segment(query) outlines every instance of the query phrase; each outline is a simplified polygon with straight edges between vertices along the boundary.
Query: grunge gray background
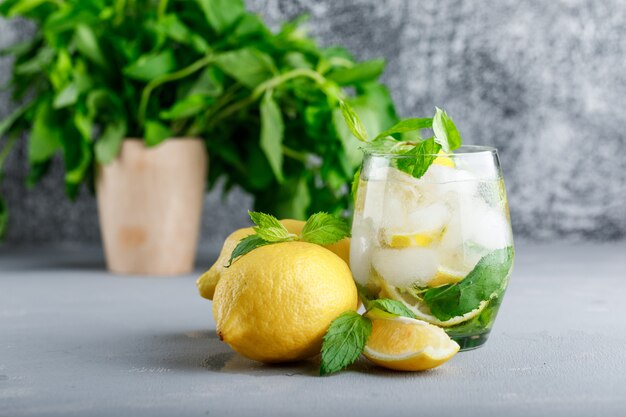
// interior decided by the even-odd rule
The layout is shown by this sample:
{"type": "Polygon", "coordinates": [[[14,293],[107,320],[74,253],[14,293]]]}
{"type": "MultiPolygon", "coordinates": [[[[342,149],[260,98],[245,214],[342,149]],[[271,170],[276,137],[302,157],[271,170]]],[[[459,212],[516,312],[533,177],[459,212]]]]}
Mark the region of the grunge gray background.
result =
{"type": "MultiPolygon", "coordinates": [[[[445,108],[455,118],[466,143],[497,146],[501,154],[514,228],[517,239],[550,241],[579,240],[609,241],[626,238],[626,75],[626,2],[621,0],[579,1],[506,0],[477,2],[468,0],[321,0],[248,0],[249,8],[262,14],[274,28],[280,21],[305,13],[310,15],[308,27],[322,45],[343,44],[361,59],[384,57],[389,62],[384,76],[402,116],[430,114],[435,105],[445,108]]],[[[74,204],[67,202],[63,194],[61,164],[56,164],[51,175],[33,190],[25,190],[24,181],[26,173],[24,145],[9,158],[3,190],[12,211],[7,245],[44,242],[73,243],[98,242],[99,236],[95,199],[85,191],[74,204]]],[[[218,192],[207,194],[202,233],[203,245],[216,244],[232,229],[244,224],[251,199],[237,190],[222,200],[218,192]]],[[[0,48],[29,36],[30,30],[21,22],[0,20],[0,48]]],[[[0,119],[13,108],[6,92],[0,92],[0,119]]],[[[10,60],[0,59],[0,86],[7,82],[10,60]]]]}

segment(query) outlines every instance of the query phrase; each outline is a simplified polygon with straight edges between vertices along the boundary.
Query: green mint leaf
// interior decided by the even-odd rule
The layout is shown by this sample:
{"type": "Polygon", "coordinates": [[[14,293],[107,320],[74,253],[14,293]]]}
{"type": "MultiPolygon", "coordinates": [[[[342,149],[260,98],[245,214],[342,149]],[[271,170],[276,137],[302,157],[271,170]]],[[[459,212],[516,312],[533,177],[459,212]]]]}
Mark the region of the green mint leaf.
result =
{"type": "Polygon", "coordinates": [[[384,70],[385,64],[385,59],[377,59],[375,60],[367,61],[355,64],[353,66],[346,68],[339,68],[334,70],[327,75],[328,79],[335,82],[340,85],[352,85],[354,84],[377,80],[384,70]]]}
{"type": "Polygon", "coordinates": [[[268,160],[270,166],[278,182],[280,183],[284,182],[283,167],[283,152],[282,147],[284,136],[284,124],[282,114],[280,108],[272,97],[271,90],[264,95],[260,105],[261,130],[260,135],[260,146],[268,160]]]}
{"type": "Polygon", "coordinates": [[[52,157],[62,146],[64,139],[64,132],[59,120],[51,108],[50,103],[46,101],[42,101],[37,107],[35,111],[34,120],[28,144],[28,159],[31,164],[43,162],[52,157]]]}
{"type": "Polygon", "coordinates": [[[369,311],[374,309],[378,309],[390,314],[398,316],[402,316],[412,318],[416,318],[415,314],[405,305],[400,301],[389,299],[383,298],[381,299],[376,299],[368,302],[367,306],[367,310],[369,311]]]}
{"type": "Polygon", "coordinates": [[[253,89],[263,82],[274,76],[277,72],[273,58],[268,55],[255,48],[248,47],[232,51],[221,53],[216,60],[216,65],[224,72],[246,87],[253,89]]]}
{"type": "Polygon", "coordinates": [[[79,90],[77,85],[75,82],[71,82],[60,91],[55,97],[53,104],[53,108],[57,109],[66,107],[75,104],[78,99],[79,94],[79,90]]]}
{"type": "Polygon", "coordinates": [[[230,267],[234,260],[244,255],[257,248],[272,243],[268,242],[259,236],[255,234],[246,237],[240,240],[240,241],[233,251],[226,267],[230,267]]]}
{"type": "Polygon", "coordinates": [[[345,122],[349,129],[355,137],[361,141],[366,142],[369,140],[368,134],[363,124],[358,116],[351,106],[344,101],[340,99],[340,106],[345,122]]]}
{"type": "Polygon", "coordinates": [[[213,29],[219,34],[225,31],[229,28],[243,16],[245,12],[245,7],[242,0],[196,0],[196,2],[200,7],[204,13],[206,20],[213,29]]]}
{"type": "Polygon", "coordinates": [[[117,121],[112,121],[106,125],[102,133],[96,142],[95,147],[95,152],[98,162],[106,164],[112,161],[118,154],[127,130],[126,122],[122,119],[117,121]]]}
{"type": "Polygon", "coordinates": [[[187,118],[194,116],[207,109],[207,108],[214,100],[199,94],[190,95],[176,102],[170,108],[159,113],[159,117],[164,120],[173,120],[187,118]]]}
{"type": "Polygon", "coordinates": [[[397,167],[398,169],[411,175],[416,178],[421,178],[426,172],[437,156],[442,146],[435,142],[434,138],[430,138],[423,141],[411,149],[400,154],[406,157],[397,159],[397,167]]]}
{"type": "Polygon", "coordinates": [[[76,27],[74,40],[77,50],[89,59],[100,66],[108,68],[111,65],[110,60],[107,60],[99,45],[99,41],[91,27],[85,24],[81,24],[76,27]]]}
{"type": "Polygon", "coordinates": [[[172,131],[168,127],[161,123],[157,121],[153,120],[148,120],[145,124],[145,133],[144,131],[145,142],[148,147],[152,147],[158,145],[165,140],[172,137],[173,135],[172,131]]]}
{"type": "Polygon", "coordinates": [[[452,120],[445,111],[437,107],[435,117],[434,115],[432,126],[435,137],[435,141],[440,144],[443,150],[447,153],[449,153],[460,146],[462,142],[461,137],[455,125],[452,120]]]}
{"type": "Polygon", "coordinates": [[[155,78],[165,75],[173,71],[176,67],[176,58],[171,48],[159,53],[152,53],[143,55],[136,61],[123,69],[123,73],[130,78],[147,82],[151,81],[155,78]]]}
{"type": "Polygon", "coordinates": [[[427,290],[424,294],[424,300],[434,315],[441,320],[447,320],[454,317],[463,315],[479,307],[481,302],[491,300],[493,293],[498,294],[505,283],[513,264],[514,252],[513,247],[509,247],[493,251],[483,257],[469,274],[459,283],[448,285],[427,290]]]}
{"type": "Polygon", "coordinates": [[[360,180],[361,171],[361,167],[359,167],[354,176],[353,179],[351,186],[351,194],[354,202],[356,202],[357,192],[360,180]]]}
{"type": "Polygon", "coordinates": [[[394,134],[399,134],[433,127],[433,118],[412,118],[410,119],[406,119],[399,122],[390,128],[382,132],[376,136],[375,140],[381,139],[394,134]]]}
{"type": "Polygon", "coordinates": [[[269,228],[254,227],[256,235],[268,242],[275,243],[293,240],[297,236],[290,233],[281,225],[281,227],[267,227],[269,228]]]}
{"type": "Polygon", "coordinates": [[[323,212],[319,212],[310,216],[303,229],[301,235],[301,240],[308,242],[323,245],[332,244],[348,236],[350,232],[349,225],[342,219],[323,212]]]}
{"type": "Polygon", "coordinates": [[[278,228],[282,228],[286,231],[283,226],[277,218],[271,215],[259,212],[253,212],[249,211],[248,213],[251,219],[255,225],[261,228],[271,228],[273,227],[278,228]]]}
{"type": "Polygon", "coordinates": [[[5,133],[9,131],[14,124],[18,121],[31,106],[31,104],[23,105],[15,110],[4,119],[0,123],[0,137],[2,137],[5,133]]]}
{"type": "Polygon", "coordinates": [[[353,311],[348,311],[343,313],[331,323],[329,329],[324,337],[321,354],[320,376],[327,375],[341,370],[356,361],[364,349],[366,343],[372,331],[372,324],[370,320],[353,311]]]}

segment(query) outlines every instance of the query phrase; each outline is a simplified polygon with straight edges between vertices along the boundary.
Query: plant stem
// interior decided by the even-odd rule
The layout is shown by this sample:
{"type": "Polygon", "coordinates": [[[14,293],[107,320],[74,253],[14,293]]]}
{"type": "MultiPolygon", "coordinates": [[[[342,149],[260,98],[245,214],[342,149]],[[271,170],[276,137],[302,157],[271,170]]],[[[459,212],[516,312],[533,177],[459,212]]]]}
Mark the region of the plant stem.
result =
{"type": "Polygon", "coordinates": [[[168,4],[168,0],[160,0],[159,2],[157,16],[158,14],[158,18],[161,19],[163,18],[166,12],[168,4]]]}
{"type": "MultiPolygon", "coordinates": [[[[327,80],[320,74],[312,70],[303,68],[290,71],[268,80],[257,86],[248,97],[234,103],[215,116],[211,121],[210,125],[214,126],[218,122],[228,117],[257,101],[266,91],[274,88],[292,79],[300,77],[305,77],[310,78],[323,87],[327,80]]],[[[323,89],[325,93],[327,92],[323,89]]]]}
{"type": "Polygon", "coordinates": [[[116,17],[115,16],[114,23],[117,25],[121,24],[125,16],[126,0],[116,0],[114,6],[115,13],[116,17]]]}
{"type": "Polygon", "coordinates": [[[6,144],[4,146],[0,152],[0,174],[3,167],[4,163],[10,152],[16,142],[18,137],[15,134],[8,139],[6,144]]]}
{"type": "Polygon", "coordinates": [[[306,154],[302,152],[299,152],[288,147],[283,145],[282,147],[283,153],[286,156],[293,159],[301,162],[304,164],[308,161],[307,154],[306,154]]]}
{"type": "Polygon", "coordinates": [[[142,92],[138,113],[138,121],[140,126],[143,126],[150,96],[153,90],[163,84],[187,77],[197,71],[210,64],[215,58],[214,54],[209,54],[188,66],[180,70],[154,79],[148,83],[142,92]]]}

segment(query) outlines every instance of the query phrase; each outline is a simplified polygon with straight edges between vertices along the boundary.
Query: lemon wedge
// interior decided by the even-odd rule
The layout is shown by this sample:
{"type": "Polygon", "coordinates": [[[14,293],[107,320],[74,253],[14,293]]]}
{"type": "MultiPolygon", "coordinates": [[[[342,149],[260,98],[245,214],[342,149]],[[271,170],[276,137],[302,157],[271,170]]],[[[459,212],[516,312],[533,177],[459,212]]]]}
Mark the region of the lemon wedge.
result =
{"type": "Polygon", "coordinates": [[[444,155],[448,155],[445,152],[441,151],[439,151],[438,155],[442,155],[443,156],[439,156],[434,159],[433,164],[444,166],[452,168],[455,168],[455,164],[453,160],[449,157],[444,155]]]}
{"type": "Polygon", "coordinates": [[[395,370],[410,371],[419,371],[434,368],[444,363],[454,356],[460,349],[459,345],[448,336],[444,330],[420,320],[404,317],[393,317],[395,318],[372,319],[372,333],[368,340],[363,353],[365,357],[378,365],[395,370]]]}
{"type": "Polygon", "coordinates": [[[457,270],[449,268],[442,266],[440,266],[435,276],[432,280],[428,282],[428,287],[433,288],[445,285],[459,283],[468,273],[457,270]]]}
{"type": "Polygon", "coordinates": [[[461,316],[456,316],[444,321],[439,319],[433,315],[427,305],[426,305],[408,293],[402,293],[395,287],[383,281],[381,285],[381,291],[379,295],[382,298],[390,298],[401,302],[414,313],[417,319],[422,320],[434,325],[441,327],[449,327],[454,326],[469,320],[475,317],[481,313],[483,309],[487,306],[489,301],[485,300],[482,301],[477,308],[461,316]]]}
{"type": "Polygon", "coordinates": [[[389,246],[393,248],[403,248],[416,246],[423,247],[429,246],[436,238],[436,233],[418,233],[414,234],[394,234],[390,236],[388,243],[389,246]]]}

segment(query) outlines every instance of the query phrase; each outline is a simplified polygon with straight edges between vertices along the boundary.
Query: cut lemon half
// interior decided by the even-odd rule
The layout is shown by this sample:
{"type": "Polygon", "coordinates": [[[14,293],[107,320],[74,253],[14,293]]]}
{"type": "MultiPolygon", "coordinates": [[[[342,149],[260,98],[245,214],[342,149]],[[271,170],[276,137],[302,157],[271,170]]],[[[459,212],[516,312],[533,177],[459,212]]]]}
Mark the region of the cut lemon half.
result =
{"type": "Polygon", "coordinates": [[[488,304],[488,300],[483,300],[477,308],[461,316],[456,316],[444,321],[439,319],[432,314],[428,306],[410,294],[401,292],[395,287],[383,281],[381,286],[382,288],[379,296],[393,299],[401,302],[414,313],[417,319],[422,320],[434,325],[441,327],[449,327],[454,326],[469,320],[479,315],[488,304]]]}
{"type": "Polygon", "coordinates": [[[459,345],[448,336],[444,330],[420,320],[404,317],[397,317],[386,319],[372,319],[372,333],[368,340],[363,353],[369,360],[381,366],[395,370],[410,371],[421,371],[436,367],[444,363],[454,356],[460,349],[459,345]]]}

